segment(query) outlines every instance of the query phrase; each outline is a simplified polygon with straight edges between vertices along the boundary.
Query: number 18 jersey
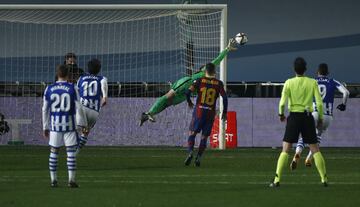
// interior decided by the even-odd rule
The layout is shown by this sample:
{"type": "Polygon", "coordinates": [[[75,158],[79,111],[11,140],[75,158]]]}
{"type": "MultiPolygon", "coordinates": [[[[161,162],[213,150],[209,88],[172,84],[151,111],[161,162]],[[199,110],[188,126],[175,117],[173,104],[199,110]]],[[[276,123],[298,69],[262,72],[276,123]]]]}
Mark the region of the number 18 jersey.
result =
{"type": "Polygon", "coordinates": [[[198,95],[196,102],[196,105],[194,109],[194,115],[198,118],[205,117],[209,119],[213,119],[215,117],[216,113],[216,102],[219,95],[224,96],[226,95],[224,89],[223,82],[215,78],[211,78],[203,77],[205,78],[200,78],[195,81],[193,85],[198,95]]]}

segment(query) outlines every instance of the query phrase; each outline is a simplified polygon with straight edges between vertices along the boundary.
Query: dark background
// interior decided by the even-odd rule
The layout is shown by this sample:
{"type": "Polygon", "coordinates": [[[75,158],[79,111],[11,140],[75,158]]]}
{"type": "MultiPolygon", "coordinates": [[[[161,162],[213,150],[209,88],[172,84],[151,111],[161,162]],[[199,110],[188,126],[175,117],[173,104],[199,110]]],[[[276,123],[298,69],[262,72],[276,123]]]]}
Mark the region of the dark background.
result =
{"type": "MultiPolygon", "coordinates": [[[[332,75],[341,81],[352,83],[359,83],[359,77],[360,73],[358,61],[360,52],[360,28],[359,24],[360,16],[360,1],[352,0],[318,0],[314,1],[308,0],[297,1],[293,0],[253,0],[249,1],[237,0],[209,0],[208,3],[217,3],[228,4],[228,33],[229,37],[239,32],[246,32],[249,37],[249,44],[237,52],[230,55],[228,62],[228,81],[284,81],[288,76],[292,75],[291,64],[294,58],[298,56],[304,56],[309,62],[309,75],[314,75],[317,64],[324,62],[329,64],[332,75]]],[[[71,4],[80,4],[84,3],[91,4],[126,4],[172,3],[180,2],[173,0],[156,0],[151,1],[139,0],[128,1],[124,0],[47,0],[1,0],[0,3],[24,3],[31,4],[35,3],[48,4],[52,3],[71,4]]]]}

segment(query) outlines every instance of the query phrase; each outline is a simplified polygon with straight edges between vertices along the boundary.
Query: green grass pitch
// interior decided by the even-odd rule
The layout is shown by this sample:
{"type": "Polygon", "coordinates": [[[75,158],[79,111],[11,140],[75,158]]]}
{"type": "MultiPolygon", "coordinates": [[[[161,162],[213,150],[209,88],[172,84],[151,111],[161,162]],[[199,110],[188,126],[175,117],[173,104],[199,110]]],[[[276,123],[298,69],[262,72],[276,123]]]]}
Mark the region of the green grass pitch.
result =
{"type": "Polygon", "coordinates": [[[360,148],[341,148],[323,149],[323,154],[327,163],[330,185],[327,189],[321,185],[318,174],[315,168],[306,168],[301,164],[296,171],[290,172],[289,168],[285,170],[280,189],[272,189],[268,187],[268,183],[273,177],[279,149],[240,149],[223,151],[207,150],[200,169],[194,166],[184,167],[183,163],[186,153],[184,148],[138,148],[88,147],[83,150],[78,158],[77,180],[81,188],[76,189],[70,189],[66,187],[67,174],[64,149],[61,151],[59,162],[59,188],[53,190],[49,186],[48,159],[48,147],[14,147],[2,146],[0,150],[0,207],[22,206],[31,207],[47,206],[51,207],[64,206],[88,207],[97,206],[105,207],[146,206],[162,207],[183,206],[229,207],[234,206],[272,206],[277,207],[314,206],[319,207],[360,206],[360,148]]]}

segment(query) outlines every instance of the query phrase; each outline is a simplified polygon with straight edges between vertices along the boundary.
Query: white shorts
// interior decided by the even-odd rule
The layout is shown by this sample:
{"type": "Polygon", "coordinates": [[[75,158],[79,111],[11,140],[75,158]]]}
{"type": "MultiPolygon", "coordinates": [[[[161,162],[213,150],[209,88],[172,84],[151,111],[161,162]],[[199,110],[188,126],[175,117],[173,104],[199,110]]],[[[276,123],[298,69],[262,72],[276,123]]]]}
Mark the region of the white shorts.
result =
{"type": "Polygon", "coordinates": [[[63,145],[68,146],[74,146],[78,144],[77,140],[78,140],[77,132],[74,131],[70,132],[60,132],[50,131],[49,140],[49,145],[57,148],[63,146],[63,145]]]}
{"type": "MultiPolygon", "coordinates": [[[[329,126],[330,126],[333,119],[333,117],[328,115],[323,115],[323,119],[322,132],[326,131],[329,126]]],[[[313,112],[312,114],[314,118],[315,122],[316,126],[317,124],[317,123],[319,116],[318,112],[313,112]]]]}
{"type": "Polygon", "coordinates": [[[88,108],[87,107],[83,107],[85,116],[87,120],[88,126],[90,129],[94,127],[97,121],[99,114],[100,113],[96,111],[88,108]]]}

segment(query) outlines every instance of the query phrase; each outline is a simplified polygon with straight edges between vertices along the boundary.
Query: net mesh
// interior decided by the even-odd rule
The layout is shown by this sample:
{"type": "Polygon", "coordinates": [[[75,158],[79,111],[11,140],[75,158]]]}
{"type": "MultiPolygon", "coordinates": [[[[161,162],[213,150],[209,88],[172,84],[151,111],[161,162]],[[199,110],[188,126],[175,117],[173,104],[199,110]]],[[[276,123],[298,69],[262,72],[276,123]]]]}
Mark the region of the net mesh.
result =
{"type": "Polygon", "coordinates": [[[27,10],[0,10],[0,74],[0,110],[12,125],[12,133],[2,137],[1,143],[21,140],[28,144],[46,144],[41,135],[41,117],[42,93],[48,83],[54,82],[55,72],[55,65],[64,63],[64,55],[69,52],[74,52],[77,56],[77,64],[86,71],[86,63],[92,58],[99,58],[102,63],[101,75],[108,77],[110,104],[102,109],[98,123],[90,136],[89,144],[100,145],[183,145],[191,114],[184,104],[169,108],[157,117],[157,123],[138,127],[138,119],[141,113],[148,110],[157,97],[167,92],[174,81],[195,71],[202,65],[214,59],[219,52],[221,11],[217,10],[60,10],[27,10]],[[19,132],[15,132],[17,124],[19,132]]]}

